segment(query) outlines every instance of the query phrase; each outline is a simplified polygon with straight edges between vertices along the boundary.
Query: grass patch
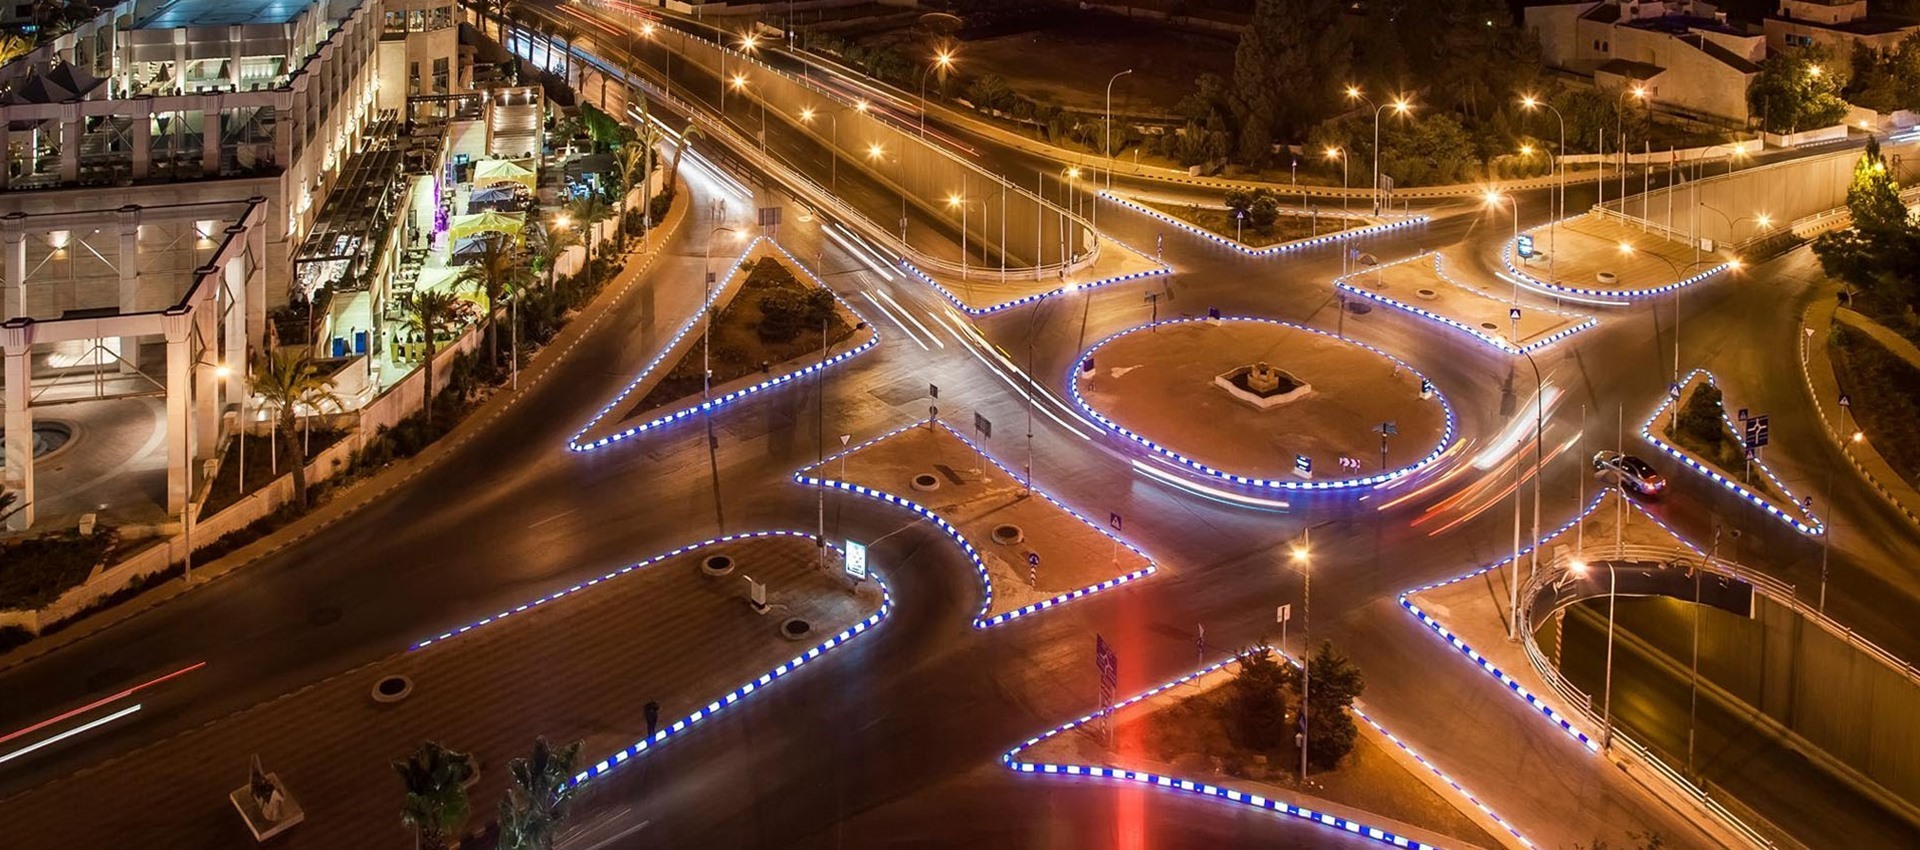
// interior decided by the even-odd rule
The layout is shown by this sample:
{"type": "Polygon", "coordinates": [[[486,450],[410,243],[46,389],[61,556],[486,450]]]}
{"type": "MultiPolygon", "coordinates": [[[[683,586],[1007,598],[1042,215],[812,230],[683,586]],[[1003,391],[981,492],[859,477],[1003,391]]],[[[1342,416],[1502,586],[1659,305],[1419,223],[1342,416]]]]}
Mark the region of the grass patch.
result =
{"type": "MultiPolygon", "coordinates": [[[[780,363],[821,350],[819,331],[821,315],[827,318],[827,339],[830,346],[850,337],[854,330],[837,312],[829,291],[796,277],[782,262],[765,256],[752,266],[750,274],[713,323],[712,385],[716,386],[755,373],[768,373],[780,363]]],[[[680,361],[626,415],[633,416],[701,392],[704,341],[697,339],[680,361]]]]}
{"type": "MultiPolygon", "coordinates": [[[[284,446],[280,447],[282,455],[276,468],[272,450],[281,440],[266,436],[240,435],[230,442],[219,468],[219,472],[201,509],[199,516],[210,517],[239,500],[242,496],[260,489],[279,477],[290,473],[293,453],[284,446]],[[245,493],[239,491],[241,466],[241,439],[245,439],[245,493]]],[[[307,463],[346,436],[346,431],[331,429],[315,429],[311,435],[310,447],[303,458],[307,463]]],[[[310,442],[303,437],[297,437],[296,442],[310,442]]]]}
{"type": "Polygon", "coordinates": [[[1920,433],[1913,425],[1920,418],[1920,371],[1869,336],[1836,323],[1831,336],[1830,351],[1841,391],[1850,396],[1852,418],[1855,426],[1872,441],[1873,447],[1901,478],[1911,484],[1920,481],[1920,433]]]}
{"type": "Polygon", "coordinates": [[[23,539],[0,545],[0,609],[36,609],[51,603],[67,590],[84,582],[113,546],[112,536],[106,533],[82,537],[75,532],[23,539]]]}
{"type": "MultiPolygon", "coordinates": [[[[1140,741],[1152,759],[1191,770],[1190,776],[1217,770],[1229,776],[1298,790],[1299,752],[1289,733],[1281,746],[1264,752],[1235,745],[1226,720],[1232,687],[1223,685],[1121,723],[1115,730],[1115,741],[1140,741]]],[[[1306,793],[1486,847],[1497,847],[1500,843],[1400,764],[1366,733],[1357,737],[1354,749],[1333,771],[1316,771],[1310,776],[1314,785],[1306,793]]]]}
{"type": "Polygon", "coordinates": [[[1719,469],[1722,474],[1783,505],[1792,504],[1792,499],[1773,485],[1771,479],[1763,473],[1748,475],[1743,439],[1729,428],[1724,418],[1724,403],[1719,389],[1706,381],[1698,382],[1684,400],[1677,419],[1669,415],[1662,429],[1663,437],[1719,469]]]}
{"type": "Polygon", "coordinates": [[[1134,202],[1228,239],[1233,239],[1249,247],[1257,248],[1334,233],[1365,225],[1362,221],[1328,213],[1317,216],[1305,214],[1281,214],[1272,227],[1264,230],[1251,226],[1237,229],[1230,210],[1187,204],[1175,204],[1135,200],[1134,202]]]}

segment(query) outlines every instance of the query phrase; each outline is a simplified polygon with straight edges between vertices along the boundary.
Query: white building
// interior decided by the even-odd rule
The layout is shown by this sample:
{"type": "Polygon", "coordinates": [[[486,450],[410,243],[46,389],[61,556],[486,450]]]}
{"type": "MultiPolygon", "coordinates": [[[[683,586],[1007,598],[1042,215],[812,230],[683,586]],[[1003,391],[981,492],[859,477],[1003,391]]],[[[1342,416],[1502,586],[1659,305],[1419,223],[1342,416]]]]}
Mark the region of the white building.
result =
{"type": "MultiPolygon", "coordinates": [[[[27,435],[48,386],[89,374],[100,398],[156,386],[166,396],[167,512],[182,511],[202,461],[215,453],[223,410],[240,383],[215,380],[217,371],[240,369],[265,343],[267,312],[294,298],[294,260],[347,166],[374,126],[393,127],[409,96],[463,92],[471,73],[460,68],[455,0],[128,0],[0,69],[0,245],[0,338],[5,354],[4,432],[27,435]]],[[[11,439],[0,484],[34,497],[31,440],[11,439]]],[[[11,520],[16,528],[33,523],[31,508],[11,520]]]]}
{"type": "Polygon", "coordinates": [[[1643,88],[1657,105],[1670,111],[1741,124],[1748,122],[1746,91],[1766,53],[1765,37],[1730,24],[1724,14],[1709,4],[1684,0],[1641,2],[1637,0],[1605,0],[1601,1],[1528,6],[1523,13],[1526,26],[1537,33],[1548,65],[1591,76],[1600,88],[1615,90],[1643,88]]]}

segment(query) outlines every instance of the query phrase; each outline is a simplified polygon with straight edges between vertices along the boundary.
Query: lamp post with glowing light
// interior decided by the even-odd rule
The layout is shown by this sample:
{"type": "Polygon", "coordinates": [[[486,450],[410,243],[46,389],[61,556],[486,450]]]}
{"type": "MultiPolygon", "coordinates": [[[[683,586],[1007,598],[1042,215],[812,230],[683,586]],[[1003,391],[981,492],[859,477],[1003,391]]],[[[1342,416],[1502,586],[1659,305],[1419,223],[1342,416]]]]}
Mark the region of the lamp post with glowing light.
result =
{"type": "Polygon", "coordinates": [[[926,100],[925,93],[925,86],[928,73],[937,69],[943,72],[951,68],[954,60],[954,54],[948,50],[942,49],[936,53],[934,61],[924,68],[921,75],[919,89],[920,97],[919,136],[924,139],[925,135],[926,100]]]}
{"type": "Polygon", "coordinates": [[[1300,660],[1302,679],[1300,706],[1300,776],[1302,784],[1306,782],[1308,774],[1310,670],[1312,653],[1309,635],[1310,619],[1310,560],[1311,556],[1310,537],[1311,526],[1302,531],[1300,542],[1291,549],[1291,559],[1297,566],[1303,578],[1302,645],[1300,660]]]}
{"type": "MultiPolygon", "coordinates": [[[[1607,642],[1603,690],[1603,720],[1602,749],[1610,749],[1612,722],[1610,706],[1612,664],[1613,654],[1616,593],[1617,589],[1617,574],[1614,564],[1610,561],[1606,561],[1609,577],[1608,590],[1608,615],[1607,642]]],[[[1589,565],[1580,560],[1574,560],[1569,565],[1569,570],[1584,578],[1589,570],[1589,565]]],[[[1624,492],[1619,497],[1624,498],[1624,492]]]]}
{"type": "Polygon", "coordinates": [[[967,220],[970,204],[963,194],[952,194],[947,200],[947,204],[950,209],[957,208],[961,213],[962,235],[961,242],[961,260],[963,281],[968,278],[968,229],[967,220]]]}
{"type": "MultiPolygon", "coordinates": [[[[837,190],[837,161],[839,157],[839,141],[837,123],[837,116],[842,109],[831,109],[827,111],[832,127],[832,148],[830,152],[830,189],[837,190]]],[[[818,112],[812,107],[807,107],[800,110],[799,117],[802,122],[810,124],[818,112]]],[[[864,114],[867,109],[867,102],[859,99],[851,108],[864,114]]]]}
{"type": "Polygon", "coordinates": [[[1380,120],[1383,113],[1390,108],[1399,116],[1404,116],[1411,110],[1411,103],[1403,96],[1398,96],[1390,103],[1375,107],[1372,101],[1365,96],[1357,86],[1349,86],[1346,91],[1348,99],[1363,102],[1374,109],[1373,160],[1373,177],[1372,190],[1374,215],[1381,212],[1381,198],[1379,165],[1380,153],[1379,140],[1380,120]]]}
{"type": "MultiPolygon", "coordinates": [[[[907,218],[907,205],[906,188],[904,184],[904,162],[900,168],[901,215],[900,220],[900,237],[903,251],[906,250],[907,218]]],[[[886,152],[884,146],[878,143],[870,143],[867,153],[868,159],[876,164],[884,162],[886,152]]]]}
{"type": "MultiPolygon", "coordinates": [[[[1509,195],[1504,196],[1496,190],[1488,190],[1483,195],[1483,200],[1488,208],[1498,210],[1502,205],[1503,199],[1511,201],[1512,211],[1512,241],[1517,247],[1518,231],[1518,201],[1517,196],[1509,195]]],[[[1515,277],[1512,301],[1516,311],[1514,320],[1515,326],[1515,345],[1518,349],[1517,311],[1520,292],[1518,278],[1515,277]]]]}
{"type": "Polygon", "coordinates": [[[1563,158],[1566,143],[1564,118],[1556,107],[1532,95],[1526,95],[1521,99],[1522,107],[1530,111],[1541,108],[1547,109],[1555,115],[1559,128],[1559,156],[1550,156],[1550,168],[1556,176],[1557,192],[1558,201],[1550,214],[1549,235],[1549,277],[1555,276],[1554,267],[1557,256],[1557,221],[1565,216],[1565,166],[1563,158]]]}
{"type": "MultiPolygon", "coordinates": [[[[1645,255],[1659,260],[1667,265],[1673,273],[1674,312],[1675,316],[1674,337],[1674,362],[1672,376],[1672,391],[1677,392],[1680,381],[1680,334],[1681,312],[1680,296],[1684,287],[1680,283],[1686,272],[1698,266],[1710,264],[1713,260],[1696,261],[1683,267],[1671,259],[1657,253],[1648,252],[1645,255]]],[[[1619,245],[1621,254],[1631,256],[1639,253],[1632,244],[1623,242],[1619,245]]],[[[1670,424],[1676,424],[1680,405],[1679,398],[1674,398],[1672,406],[1672,419],[1670,424]]],[[[1741,266],[1739,259],[1732,259],[1726,263],[1730,270],[1738,270],[1741,266]]]]}
{"type": "MultiPolygon", "coordinates": [[[[1346,149],[1342,146],[1330,146],[1325,149],[1325,155],[1328,160],[1338,159],[1342,167],[1342,205],[1343,217],[1348,211],[1349,197],[1348,169],[1349,159],[1346,149]]],[[[1350,271],[1350,250],[1347,245],[1351,238],[1347,235],[1351,230],[1349,221],[1343,221],[1341,240],[1342,246],[1341,255],[1343,276],[1350,271]]],[[[1342,321],[1344,318],[1344,309],[1342,310],[1342,321]]]]}
{"type": "MultiPolygon", "coordinates": [[[[663,73],[665,94],[670,101],[671,97],[671,58],[673,51],[662,45],[662,52],[665,57],[665,68],[663,73]]],[[[655,39],[658,28],[654,22],[646,21],[641,24],[639,32],[642,37],[651,41],[655,39]]]]}
{"type": "Polygon", "coordinates": [[[705,292],[705,314],[702,331],[702,356],[703,370],[702,393],[702,410],[706,425],[712,483],[714,493],[717,526],[724,532],[724,519],[722,511],[717,466],[717,439],[714,432],[712,409],[709,405],[710,399],[712,371],[711,366],[711,331],[716,315],[713,305],[714,291],[714,276],[711,270],[711,257],[713,243],[722,232],[736,238],[740,235],[733,227],[717,225],[710,229],[709,238],[705,248],[704,270],[705,292]]]}
{"type": "MultiPolygon", "coordinates": [[[[1111,100],[1113,85],[1120,77],[1133,73],[1133,69],[1128,69],[1112,75],[1106,87],[1105,104],[1105,120],[1103,124],[1103,155],[1107,161],[1106,165],[1107,171],[1105,188],[1111,189],[1112,158],[1111,145],[1111,100]]],[[[1097,204],[1094,212],[1097,216],[1097,204]]]]}

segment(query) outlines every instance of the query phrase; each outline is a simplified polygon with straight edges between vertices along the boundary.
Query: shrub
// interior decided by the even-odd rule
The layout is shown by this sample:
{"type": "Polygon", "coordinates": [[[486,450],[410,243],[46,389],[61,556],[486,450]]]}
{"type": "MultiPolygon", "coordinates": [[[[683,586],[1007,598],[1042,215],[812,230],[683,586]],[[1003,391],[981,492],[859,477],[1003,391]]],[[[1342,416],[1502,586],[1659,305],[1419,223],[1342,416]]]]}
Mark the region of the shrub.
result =
{"type": "Polygon", "coordinates": [[[1230,735],[1238,745],[1254,750],[1267,751],[1278,748],[1286,738],[1288,730],[1286,697],[1283,690],[1287,676],[1280,663],[1268,652],[1256,651],[1241,658],[1235,678],[1226,686],[1230,689],[1226,705],[1226,726],[1230,735]]]}

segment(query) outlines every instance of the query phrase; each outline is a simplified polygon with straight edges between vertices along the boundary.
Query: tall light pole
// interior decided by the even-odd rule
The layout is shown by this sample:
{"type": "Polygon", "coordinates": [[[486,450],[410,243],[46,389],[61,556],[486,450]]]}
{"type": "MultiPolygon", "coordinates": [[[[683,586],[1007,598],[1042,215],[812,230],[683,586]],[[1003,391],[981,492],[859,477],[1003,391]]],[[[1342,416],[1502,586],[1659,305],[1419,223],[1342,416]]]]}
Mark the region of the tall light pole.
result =
{"type": "Polygon", "coordinates": [[[1310,619],[1310,559],[1311,555],[1310,540],[1311,527],[1303,529],[1300,542],[1291,549],[1291,557],[1303,576],[1302,648],[1301,659],[1302,682],[1300,710],[1300,737],[1301,747],[1300,775],[1302,786],[1307,782],[1308,770],[1310,669],[1312,654],[1309,635],[1310,619]]]}
{"type": "MultiPolygon", "coordinates": [[[[1615,606],[1617,595],[1617,571],[1612,561],[1606,561],[1609,577],[1607,642],[1603,690],[1603,722],[1602,749],[1610,749],[1612,721],[1610,706],[1612,665],[1614,638],[1615,606]]],[[[1569,569],[1578,575],[1585,577],[1589,567],[1584,561],[1576,560],[1569,564],[1569,569]]],[[[1625,499],[1623,490],[1618,497],[1625,499]]]]}
{"type": "Polygon", "coordinates": [[[949,50],[942,49],[936,53],[934,61],[928,64],[921,73],[919,89],[920,95],[919,136],[924,139],[925,135],[926,100],[925,93],[925,86],[928,73],[937,69],[943,72],[953,66],[954,54],[949,50]]]}
{"type": "MultiPolygon", "coordinates": [[[[1329,160],[1338,159],[1342,167],[1342,205],[1343,217],[1348,211],[1349,198],[1348,167],[1350,159],[1344,146],[1331,146],[1325,149],[1325,155],[1329,160]]],[[[1347,234],[1351,232],[1350,222],[1342,220],[1341,250],[1342,270],[1343,276],[1349,272],[1350,252],[1348,245],[1350,238],[1347,234]]],[[[1344,322],[1344,295],[1342,305],[1341,317],[1344,322]]]]}
{"type": "MultiPolygon", "coordinates": [[[[839,141],[837,123],[837,115],[847,107],[827,110],[832,124],[832,148],[830,152],[830,190],[837,190],[837,161],[839,157],[839,141]]],[[[800,110],[799,117],[803,122],[810,124],[818,112],[812,107],[807,107],[800,110]]],[[[859,100],[850,108],[864,114],[868,107],[866,100],[859,100]]]]}
{"type": "Polygon", "coordinates": [[[714,294],[714,276],[711,270],[711,255],[713,243],[721,232],[737,236],[738,232],[733,227],[717,225],[710,229],[709,238],[705,248],[704,272],[705,290],[705,318],[702,331],[703,384],[702,389],[702,404],[705,419],[717,524],[720,531],[724,532],[724,519],[721,504],[717,466],[717,438],[714,431],[712,410],[709,406],[711,387],[711,327],[716,316],[712,303],[714,294]]]}
{"type": "Polygon", "coordinates": [[[1556,176],[1558,202],[1550,216],[1549,235],[1549,276],[1557,278],[1555,271],[1557,256],[1557,221],[1565,216],[1565,170],[1564,157],[1566,141],[1564,118],[1556,107],[1532,95],[1526,95],[1521,99],[1522,107],[1530,111],[1543,107],[1555,114],[1559,127],[1559,155],[1550,157],[1550,167],[1556,176]]]}
{"type": "MultiPolygon", "coordinates": [[[[904,184],[904,163],[901,163],[900,174],[901,211],[900,224],[900,236],[903,253],[907,248],[907,205],[906,188],[904,184]]],[[[870,143],[867,153],[868,159],[876,164],[884,162],[886,152],[884,147],[878,143],[870,143]]]]}
{"type": "MultiPolygon", "coordinates": [[[[1106,87],[1105,104],[1105,117],[1103,125],[1103,154],[1107,161],[1105,188],[1111,190],[1112,155],[1111,150],[1111,102],[1113,85],[1120,77],[1133,73],[1132,68],[1112,75],[1106,87]]],[[[1094,213],[1097,217],[1097,202],[1094,213]]]]}
{"type": "Polygon", "coordinates": [[[1379,164],[1380,152],[1379,138],[1380,120],[1383,113],[1390,108],[1399,116],[1405,116],[1411,109],[1411,102],[1403,96],[1397,96],[1394,101],[1376,107],[1372,101],[1365,96],[1357,86],[1349,86],[1345,92],[1349,99],[1366,103],[1374,112],[1373,157],[1373,174],[1372,193],[1374,214],[1378,215],[1381,211],[1381,201],[1379,164]]]}
{"type": "Polygon", "coordinates": [[[949,209],[958,208],[961,212],[962,235],[960,255],[964,281],[968,278],[968,229],[967,220],[970,204],[964,194],[955,194],[948,197],[947,202],[949,209]]]}
{"type": "MultiPolygon", "coordinates": [[[[665,94],[670,101],[671,97],[671,58],[673,51],[662,46],[662,52],[665,57],[665,62],[663,74],[665,94]]],[[[640,28],[640,35],[650,41],[654,40],[658,27],[651,21],[645,21],[640,28]]]]}
{"type": "MultiPolygon", "coordinates": [[[[1713,260],[1697,261],[1688,265],[1684,269],[1676,262],[1660,254],[1649,252],[1645,255],[1659,260],[1667,265],[1673,273],[1675,326],[1674,331],[1674,353],[1672,379],[1672,386],[1676,392],[1680,381],[1680,332],[1681,310],[1680,298],[1683,287],[1678,285],[1686,271],[1698,266],[1713,263],[1713,260]]],[[[1622,242],[1619,247],[1622,254],[1631,256],[1638,253],[1631,243],[1622,242]]],[[[1676,397],[1672,406],[1672,419],[1670,424],[1676,424],[1680,403],[1676,397]]],[[[1738,258],[1727,262],[1730,270],[1737,270],[1742,266],[1738,258]]]]}
{"type": "MultiPolygon", "coordinates": [[[[1518,201],[1517,196],[1504,196],[1495,190],[1489,190],[1483,194],[1483,200],[1488,208],[1498,210],[1502,205],[1503,197],[1512,202],[1512,242],[1517,248],[1518,228],[1518,201]]],[[[1513,296],[1511,302],[1514,306],[1515,340],[1515,348],[1519,349],[1518,332],[1518,301],[1520,293],[1518,278],[1514,278],[1513,296]]]]}

